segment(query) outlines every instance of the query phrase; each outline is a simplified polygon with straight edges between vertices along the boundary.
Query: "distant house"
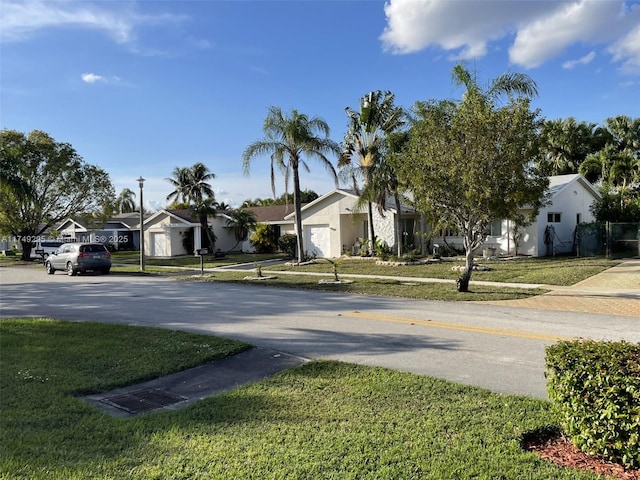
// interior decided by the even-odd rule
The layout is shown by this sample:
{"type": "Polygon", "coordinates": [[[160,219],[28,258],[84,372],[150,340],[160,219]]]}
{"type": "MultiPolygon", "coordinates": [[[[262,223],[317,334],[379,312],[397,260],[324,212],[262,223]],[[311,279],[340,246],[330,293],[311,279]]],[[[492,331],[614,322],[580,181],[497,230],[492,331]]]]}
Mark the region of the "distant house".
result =
{"type": "Polygon", "coordinates": [[[97,242],[107,244],[111,244],[118,249],[138,249],[140,244],[139,225],[139,212],[129,213],[119,214],[105,220],[99,220],[93,217],[87,216],[67,219],[55,226],[54,230],[58,232],[58,238],[64,242],[97,242]]]}
{"type": "MultiPolygon", "coordinates": [[[[600,198],[600,194],[586,178],[578,174],[549,176],[549,187],[546,193],[548,204],[541,208],[535,220],[528,226],[520,229],[521,236],[517,250],[518,254],[537,256],[553,255],[572,252],[574,248],[575,234],[577,225],[583,222],[588,223],[596,220],[590,210],[591,205],[600,198]]],[[[513,235],[514,224],[512,220],[498,219],[492,223],[490,233],[482,247],[484,255],[514,254],[516,250],[513,235]]],[[[432,237],[432,244],[448,244],[462,249],[462,239],[454,234],[444,237],[432,237]]],[[[529,213],[531,209],[523,208],[521,212],[525,214],[529,213]]]]}
{"type": "MultiPolygon", "coordinates": [[[[276,205],[252,207],[245,208],[244,210],[250,211],[255,215],[257,223],[272,225],[276,237],[278,238],[286,234],[295,234],[295,223],[293,218],[284,219],[295,210],[292,203],[285,205],[276,205]]],[[[251,231],[246,238],[241,244],[241,250],[244,252],[252,252],[256,250],[250,243],[251,231]]]]}

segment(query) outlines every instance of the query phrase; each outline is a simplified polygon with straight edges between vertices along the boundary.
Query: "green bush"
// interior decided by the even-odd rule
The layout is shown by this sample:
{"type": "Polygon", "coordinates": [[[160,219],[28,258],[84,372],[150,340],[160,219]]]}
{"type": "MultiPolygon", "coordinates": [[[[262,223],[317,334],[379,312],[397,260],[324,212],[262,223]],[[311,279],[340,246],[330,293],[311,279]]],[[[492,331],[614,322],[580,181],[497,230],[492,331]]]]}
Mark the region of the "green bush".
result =
{"type": "Polygon", "coordinates": [[[255,248],[257,253],[271,253],[275,250],[277,241],[274,229],[271,225],[259,223],[256,227],[250,238],[250,242],[255,248]]]}
{"type": "Polygon", "coordinates": [[[548,392],[559,414],[561,425],[577,447],[586,452],[605,457],[629,467],[640,467],[640,345],[622,341],[618,342],[573,341],[560,343],[547,347],[546,356],[548,392]]]}
{"type": "Polygon", "coordinates": [[[376,256],[380,258],[384,261],[388,260],[392,253],[392,248],[388,245],[386,241],[381,241],[378,237],[376,239],[374,250],[376,256]]]}
{"type": "Polygon", "coordinates": [[[281,236],[278,240],[278,247],[282,252],[291,257],[295,257],[297,248],[297,236],[294,234],[286,234],[281,236]]]}

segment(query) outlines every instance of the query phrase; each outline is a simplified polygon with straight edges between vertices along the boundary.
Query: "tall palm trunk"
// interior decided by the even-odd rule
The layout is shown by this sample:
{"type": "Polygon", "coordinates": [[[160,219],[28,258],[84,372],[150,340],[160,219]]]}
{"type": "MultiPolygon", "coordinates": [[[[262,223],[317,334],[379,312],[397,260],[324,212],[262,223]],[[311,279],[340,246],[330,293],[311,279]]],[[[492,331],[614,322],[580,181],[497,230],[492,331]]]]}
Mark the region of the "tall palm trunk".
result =
{"type": "Polygon", "coordinates": [[[212,237],[211,238],[211,233],[208,224],[208,220],[207,215],[201,213],[200,220],[201,228],[204,232],[207,243],[206,248],[208,248],[211,254],[214,250],[215,243],[212,237]]]}
{"type": "Polygon", "coordinates": [[[304,248],[303,239],[302,220],[301,209],[300,184],[298,166],[292,165],[294,185],[294,204],[295,218],[298,253],[298,263],[302,263],[304,260],[304,248]]]}
{"type": "Polygon", "coordinates": [[[396,208],[396,234],[397,252],[397,256],[400,257],[402,256],[403,246],[403,237],[402,220],[402,216],[400,200],[398,193],[394,191],[394,196],[396,208]]]}
{"type": "MultiPolygon", "coordinates": [[[[369,250],[369,255],[374,257],[375,253],[375,232],[373,220],[373,206],[371,201],[368,201],[367,203],[368,213],[368,221],[369,241],[370,245],[369,250]]],[[[372,169],[370,165],[365,167],[365,189],[371,182],[372,169]]]]}

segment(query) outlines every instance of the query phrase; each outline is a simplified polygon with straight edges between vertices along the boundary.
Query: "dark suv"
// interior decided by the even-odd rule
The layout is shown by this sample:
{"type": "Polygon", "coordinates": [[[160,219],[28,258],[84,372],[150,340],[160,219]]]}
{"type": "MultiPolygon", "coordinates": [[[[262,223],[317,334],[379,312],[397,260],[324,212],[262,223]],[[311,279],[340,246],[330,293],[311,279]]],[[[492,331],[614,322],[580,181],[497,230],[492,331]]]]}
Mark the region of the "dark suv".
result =
{"type": "Polygon", "coordinates": [[[60,247],[57,251],[47,257],[45,263],[45,267],[48,274],[54,274],[56,270],[65,270],[69,276],[74,276],[77,272],[99,271],[104,274],[108,274],[111,267],[111,255],[104,245],[99,243],[66,243],[60,247]]]}

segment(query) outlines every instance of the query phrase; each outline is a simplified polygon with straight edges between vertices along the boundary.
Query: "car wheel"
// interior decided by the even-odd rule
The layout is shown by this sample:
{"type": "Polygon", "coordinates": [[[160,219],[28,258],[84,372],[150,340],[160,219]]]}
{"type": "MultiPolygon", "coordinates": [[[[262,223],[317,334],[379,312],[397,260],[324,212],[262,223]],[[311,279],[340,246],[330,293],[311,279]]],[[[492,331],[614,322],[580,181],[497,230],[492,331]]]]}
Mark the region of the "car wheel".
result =
{"type": "Polygon", "coordinates": [[[69,276],[75,276],[76,274],[76,272],[71,262],[68,262],[66,267],[67,267],[66,271],[69,276]]]}
{"type": "Polygon", "coordinates": [[[108,267],[107,269],[104,269],[100,272],[105,275],[106,275],[110,273],[110,269],[108,267]]]}
{"type": "Polygon", "coordinates": [[[52,266],[50,262],[46,262],[45,267],[47,274],[51,275],[55,273],[55,269],[52,266]]]}

